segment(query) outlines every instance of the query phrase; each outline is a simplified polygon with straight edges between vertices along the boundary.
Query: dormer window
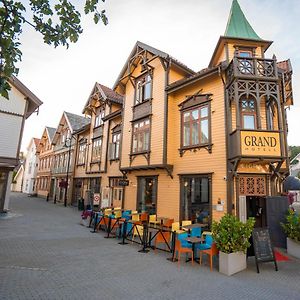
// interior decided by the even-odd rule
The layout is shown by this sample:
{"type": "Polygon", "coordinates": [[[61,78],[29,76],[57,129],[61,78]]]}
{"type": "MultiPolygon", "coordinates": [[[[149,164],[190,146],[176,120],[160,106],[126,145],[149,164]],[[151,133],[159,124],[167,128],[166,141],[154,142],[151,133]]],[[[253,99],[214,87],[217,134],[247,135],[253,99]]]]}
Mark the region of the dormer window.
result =
{"type": "Polygon", "coordinates": [[[103,120],[101,119],[103,119],[105,115],[105,111],[103,110],[101,110],[99,114],[100,115],[96,115],[95,120],[95,122],[94,127],[99,127],[97,126],[103,125],[103,120]]]}
{"type": "Polygon", "coordinates": [[[152,95],[152,79],[150,74],[146,74],[146,75],[136,81],[136,91],[135,104],[138,104],[150,99],[152,95]]]}

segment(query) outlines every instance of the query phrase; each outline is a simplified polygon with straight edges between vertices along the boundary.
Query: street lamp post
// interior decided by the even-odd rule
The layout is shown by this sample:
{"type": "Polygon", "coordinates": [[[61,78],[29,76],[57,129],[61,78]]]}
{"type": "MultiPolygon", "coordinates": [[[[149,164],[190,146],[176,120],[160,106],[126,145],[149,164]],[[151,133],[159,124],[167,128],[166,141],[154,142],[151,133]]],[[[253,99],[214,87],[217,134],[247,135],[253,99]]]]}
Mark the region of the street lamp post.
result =
{"type": "MultiPolygon", "coordinates": [[[[67,138],[65,142],[65,147],[68,147],[68,154],[67,171],[65,187],[64,204],[65,208],[67,205],[67,201],[68,185],[68,181],[69,169],[70,161],[71,145],[72,144],[71,141],[72,139],[71,138],[67,138]],[[68,145],[67,146],[67,141],[70,144],[68,145]]],[[[71,137],[73,137],[72,135],[71,137]]]]}

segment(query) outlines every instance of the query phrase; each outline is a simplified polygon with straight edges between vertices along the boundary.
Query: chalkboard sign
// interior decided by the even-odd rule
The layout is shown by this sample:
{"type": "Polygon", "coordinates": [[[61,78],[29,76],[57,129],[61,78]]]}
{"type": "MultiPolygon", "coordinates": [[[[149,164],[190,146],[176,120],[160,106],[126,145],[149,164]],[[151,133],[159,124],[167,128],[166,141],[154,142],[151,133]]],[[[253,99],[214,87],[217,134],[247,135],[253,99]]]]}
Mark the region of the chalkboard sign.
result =
{"type": "Polygon", "coordinates": [[[278,270],[276,261],[273,249],[271,242],[269,230],[268,228],[254,228],[252,233],[255,256],[256,261],[257,271],[259,273],[258,263],[267,262],[274,262],[276,271],[278,270]]]}

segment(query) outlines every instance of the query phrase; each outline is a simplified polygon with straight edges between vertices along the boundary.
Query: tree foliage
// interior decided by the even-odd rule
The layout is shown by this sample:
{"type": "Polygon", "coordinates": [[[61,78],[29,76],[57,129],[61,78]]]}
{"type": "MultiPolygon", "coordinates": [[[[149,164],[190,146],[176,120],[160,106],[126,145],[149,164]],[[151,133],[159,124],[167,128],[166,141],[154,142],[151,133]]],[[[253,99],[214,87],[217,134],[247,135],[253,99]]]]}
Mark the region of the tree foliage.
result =
{"type": "MultiPolygon", "coordinates": [[[[78,41],[79,36],[83,31],[81,24],[81,15],[78,9],[68,0],[28,0],[30,10],[30,14],[22,3],[25,1],[7,0],[0,0],[0,94],[8,99],[8,92],[10,88],[7,80],[13,75],[17,75],[19,70],[15,65],[21,60],[22,56],[19,39],[24,25],[32,26],[37,32],[42,34],[44,42],[55,47],[60,46],[65,46],[68,48],[70,43],[74,43],[78,41]]],[[[93,19],[96,24],[100,21],[106,25],[108,21],[105,10],[101,10],[99,2],[105,2],[105,0],[85,0],[81,2],[84,4],[84,14],[93,14],[93,19]]]]}
{"type": "MultiPolygon", "coordinates": [[[[290,157],[290,161],[291,160],[297,155],[300,153],[300,146],[289,146],[290,157]]],[[[294,161],[294,163],[297,163],[297,161],[294,161]]]]}

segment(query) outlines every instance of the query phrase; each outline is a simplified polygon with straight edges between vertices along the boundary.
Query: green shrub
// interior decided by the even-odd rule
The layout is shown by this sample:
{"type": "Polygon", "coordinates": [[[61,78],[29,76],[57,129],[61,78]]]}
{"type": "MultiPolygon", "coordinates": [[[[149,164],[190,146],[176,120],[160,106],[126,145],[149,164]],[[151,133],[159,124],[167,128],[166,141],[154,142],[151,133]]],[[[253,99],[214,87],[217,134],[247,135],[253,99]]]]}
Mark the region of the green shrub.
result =
{"type": "Polygon", "coordinates": [[[289,209],[288,213],[286,216],[286,223],[281,223],[281,227],[282,226],[284,231],[287,235],[290,238],[296,241],[300,241],[300,215],[291,209],[289,209]]]}
{"type": "Polygon", "coordinates": [[[255,218],[249,218],[246,223],[244,223],[237,219],[235,216],[226,214],[221,219],[219,222],[213,221],[212,226],[212,234],[215,241],[219,250],[225,253],[232,253],[236,252],[241,251],[245,253],[247,248],[250,246],[249,239],[252,233],[253,228],[255,223],[255,218]]]}

